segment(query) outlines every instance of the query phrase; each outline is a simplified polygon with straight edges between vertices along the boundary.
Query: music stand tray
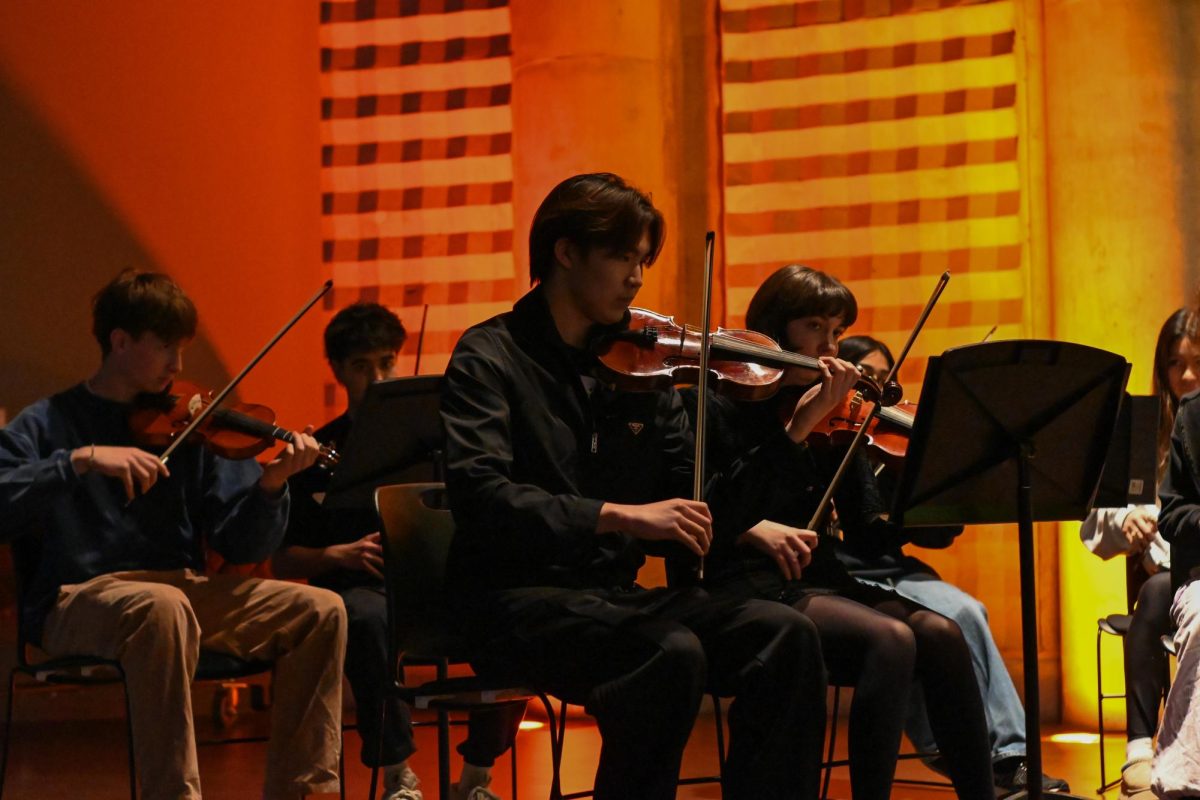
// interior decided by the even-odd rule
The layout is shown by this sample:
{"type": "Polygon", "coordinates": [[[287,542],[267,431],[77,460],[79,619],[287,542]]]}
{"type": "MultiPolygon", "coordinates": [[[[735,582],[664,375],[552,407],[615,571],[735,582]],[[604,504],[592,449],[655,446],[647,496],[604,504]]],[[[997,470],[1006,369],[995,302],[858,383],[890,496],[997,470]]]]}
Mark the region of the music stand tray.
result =
{"type": "Polygon", "coordinates": [[[1014,340],[955,347],[929,362],[892,516],[901,526],[965,524],[1018,523],[1028,772],[1030,779],[1027,796],[1040,799],[1042,767],[1040,735],[1033,522],[1084,519],[1092,505],[1131,365],[1118,355],[1082,345],[1040,340],[1014,340]]]}
{"type": "Polygon", "coordinates": [[[440,466],[443,441],[439,408],[443,376],[438,375],[397,378],[371,383],[357,411],[351,432],[341,451],[339,462],[331,478],[323,504],[324,508],[374,508],[374,490],[379,486],[395,483],[426,482],[442,479],[440,466]]]}

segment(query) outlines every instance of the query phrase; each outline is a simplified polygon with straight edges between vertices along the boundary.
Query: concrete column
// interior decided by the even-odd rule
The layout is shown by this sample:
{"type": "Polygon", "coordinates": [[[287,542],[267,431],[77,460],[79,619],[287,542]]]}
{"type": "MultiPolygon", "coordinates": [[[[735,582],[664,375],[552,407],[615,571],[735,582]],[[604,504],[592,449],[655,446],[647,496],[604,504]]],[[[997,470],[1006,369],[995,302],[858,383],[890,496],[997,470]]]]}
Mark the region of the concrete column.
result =
{"type": "MultiPolygon", "coordinates": [[[[1153,349],[1159,326],[1173,310],[1191,298],[1200,246],[1200,180],[1195,173],[1197,114],[1200,98],[1194,58],[1196,33],[1200,30],[1200,4],[1179,0],[1130,3],[1123,0],[1042,0],[1046,211],[1050,336],[1095,346],[1121,354],[1133,364],[1129,389],[1136,394],[1150,392],[1153,349]]],[[[1061,525],[1060,578],[1065,721],[1095,725],[1095,619],[1125,609],[1124,564],[1100,562],[1079,544],[1077,523],[1061,525]]],[[[1118,645],[1113,645],[1105,661],[1106,678],[1120,679],[1123,669],[1118,645]]],[[[1113,726],[1120,730],[1119,704],[1112,704],[1113,726]]]]}

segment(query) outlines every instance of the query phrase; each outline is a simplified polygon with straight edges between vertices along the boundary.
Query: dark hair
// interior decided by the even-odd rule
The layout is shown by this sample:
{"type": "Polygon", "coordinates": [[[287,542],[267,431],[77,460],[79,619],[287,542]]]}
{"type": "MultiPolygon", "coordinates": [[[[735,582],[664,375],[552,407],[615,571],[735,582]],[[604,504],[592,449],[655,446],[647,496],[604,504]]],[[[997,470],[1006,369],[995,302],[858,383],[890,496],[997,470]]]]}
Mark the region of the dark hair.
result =
{"type": "Polygon", "coordinates": [[[873,352],[878,351],[882,354],[890,370],[895,364],[895,360],[888,346],[883,342],[868,335],[858,335],[844,338],[839,341],[838,352],[838,357],[842,359],[857,365],[861,360],[873,352]]]}
{"type": "Polygon", "coordinates": [[[649,233],[650,249],[647,264],[652,264],[660,254],[665,236],[665,222],[662,214],[652,203],[650,196],[629,185],[620,177],[611,173],[595,173],[574,176],[559,183],[547,196],[536,211],[531,227],[529,240],[530,284],[548,279],[556,259],[554,250],[558,240],[565,238],[587,253],[598,246],[616,254],[636,250],[644,233],[649,233]]]}
{"type": "Polygon", "coordinates": [[[93,334],[100,346],[103,356],[107,356],[111,349],[111,335],[114,330],[124,330],[136,339],[149,331],[166,343],[173,343],[194,337],[197,325],[197,314],[193,303],[170,277],[164,274],[125,269],[96,293],[93,299],[93,334]]]}
{"type": "Polygon", "coordinates": [[[1169,370],[1169,361],[1178,342],[1185,337],[1194,340],[1197,335],[1197,320],[1195,312],[1186,308],[1180,308],[1169,316],[1160,329],[1155,348],[1153,367],[1153,389],[1159,400],[1160,411],[1157,438],[1160,477],[1166,462],[1173,425],[1179,402],[1179,398],[1174,397],[1170,391],[1169,370]]]}
{"type": "Polygon", "coordinates": [[[783,346],[787,345],[786,329],[789,322],[795,319],[812,316],[830,317],[840,316],[847,327],[853,324],[857,317],[857,303],[852,292],[836,278],[806,266],[791,264],[780,268],[764,281],[751,299],[746,315],[745,323],[747,328],[770,336],[783,346]]]}
{"type": "Polygon", "coordinates": [[[399,351],[407,337],[407,333],[400,319],[389,309],[377,303],[361,302],[344,307],[327,324],[324,334],[325,357],[332,362],[342,361],[354,355],[379,350],[399,351]]]}

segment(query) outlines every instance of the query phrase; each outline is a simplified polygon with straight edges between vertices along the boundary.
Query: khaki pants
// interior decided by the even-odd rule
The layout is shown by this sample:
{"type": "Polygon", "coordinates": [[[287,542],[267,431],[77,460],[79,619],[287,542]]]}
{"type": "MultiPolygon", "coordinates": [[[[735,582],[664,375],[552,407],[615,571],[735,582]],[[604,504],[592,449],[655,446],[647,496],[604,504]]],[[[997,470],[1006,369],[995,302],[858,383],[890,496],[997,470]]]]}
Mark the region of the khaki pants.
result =
{"type": "Polygon", "coordinates": [[[144,800],[191,800],[201,797],[189,687],[201,648],[274,664],[272,724],[264,787],[264,798],[286,798],[309,793],[337,791],[341,739],[342,669],[346,637],[346,616],[341,599],[332,592],[298,584],[228,574],[201,576],[190,570],[117,572],[63,587],[44,627],[43,646],[50,655],[85,654],[117,659],[126,671],[137,767],[144,800]]]}

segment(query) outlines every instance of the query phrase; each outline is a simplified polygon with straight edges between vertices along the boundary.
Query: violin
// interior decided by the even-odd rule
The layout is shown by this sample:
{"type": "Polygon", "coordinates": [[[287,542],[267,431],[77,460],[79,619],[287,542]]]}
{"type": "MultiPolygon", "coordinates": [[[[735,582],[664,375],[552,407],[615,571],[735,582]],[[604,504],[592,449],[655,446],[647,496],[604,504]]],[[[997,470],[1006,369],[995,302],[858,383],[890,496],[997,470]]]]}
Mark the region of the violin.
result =
{"type": "MultiPolygon", "coordinates": [[[[895,466],[905,458],[918,404],[905,400],[890,407],[881,407],[876,415],[869,417],[866,399],[859,392],[852,392],[810,432],[809,441],[821,444],[826,442],[836,445],[847,445],[865,423],[866,428],[864,444],[888,465],[895,466]]],[[[794,403],[783,403],[780,410],[781,416],[785,422],[793,413],[794,403]]]]}
{"type": "MultiPolygon", "coordinates": [[[[216,455],[230,459],[254,458],[277,441],[293,443],[293,433],[275,425],[275,412],[264,404],[236,403],[222,406],[206,414],[204,420],[188,436],[189,441],[199,440],[216,455]]],[[[176,380],[163,392],[138,396],[128,422],[139,445],[162,448],[174,444],[187,427],[212,403],[214,393],[187,382],[176,380]]],[[[322,445],[317,463],[327,468],[335,466],[340,457],[332,448],[322,445]]]]}
{"type": "MultiPolygon", "coordinates": [[[[632,391],[660,390],[679,384],[699,384],[702,336],[698,329],[677,324],[673,318],[635,307],[631,309],[628,327],[598,340],[596,351],[605,375],[620,389],[632,391]]],[[[715,378],[717,391],[738,400],[758,401],[770,397],[780,388],[785,369],[791,365],[820,371],[821,363],[818,359],[786,351],[770,337],[754,331],[718,329],[708,335],[709,373],[715,378]]],[[[855,387],[866,398],[886,406],[895,404],[903,394],[900,385],[890,380],[882,386],[862,375],[855,387]]]]}

